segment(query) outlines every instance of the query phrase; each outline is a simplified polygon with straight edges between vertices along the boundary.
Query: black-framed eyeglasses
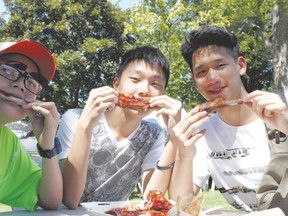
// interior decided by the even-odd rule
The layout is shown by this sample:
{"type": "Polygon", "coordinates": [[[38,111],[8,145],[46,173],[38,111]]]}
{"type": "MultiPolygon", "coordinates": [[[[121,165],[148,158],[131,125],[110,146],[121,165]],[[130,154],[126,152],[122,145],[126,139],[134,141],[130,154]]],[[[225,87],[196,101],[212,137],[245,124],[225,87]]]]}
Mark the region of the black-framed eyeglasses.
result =
{"type": "Polygon", "coordinates": [[[27,90],[32,93],[36,95],[40,94],[43,88],[43,86],[47,84],[47,81],[40,73],[36,72],[27,73],[25,70],[26,70],[27,66],[21,62],[11,61],[12,62],[0,63],[0,75],[7,79],[11,81],[17,81],[22,77],[24,77],[24,85],[27,90]]]}

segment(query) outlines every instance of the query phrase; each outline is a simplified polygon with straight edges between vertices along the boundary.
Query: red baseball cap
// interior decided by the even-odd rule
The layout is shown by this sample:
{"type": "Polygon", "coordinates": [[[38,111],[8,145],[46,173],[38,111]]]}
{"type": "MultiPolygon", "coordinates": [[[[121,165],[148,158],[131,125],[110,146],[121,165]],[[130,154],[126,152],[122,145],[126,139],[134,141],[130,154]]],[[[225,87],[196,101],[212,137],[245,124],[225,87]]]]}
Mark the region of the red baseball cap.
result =
{"type": "Polygon", "coordinates": [[[46,81],[51,81],[55,73],[56,69],[55,61],[54,58],[47,48],[40,44],[36,42],[33,42],[29,40],[21,40],[23,41],[15,42],[0,42],[0,55],[12,53],[19,54],[26,56],[32,60],[38,66],[40,71],[39,71],[42,76],[48,80],[46,81]]]}

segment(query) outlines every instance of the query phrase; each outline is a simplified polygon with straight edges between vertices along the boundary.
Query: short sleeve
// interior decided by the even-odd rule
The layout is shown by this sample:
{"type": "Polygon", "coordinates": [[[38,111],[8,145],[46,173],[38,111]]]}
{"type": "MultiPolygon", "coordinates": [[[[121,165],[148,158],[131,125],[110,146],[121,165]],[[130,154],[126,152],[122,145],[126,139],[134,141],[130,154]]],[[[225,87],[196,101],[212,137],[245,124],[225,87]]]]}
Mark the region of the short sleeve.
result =
{"type": "Polygon", "coordinates": [[[165,132],[166,131],[162,130],[159,137],[156,141],[152,146],[150,150],[147,155],[146,155],[141,168],[142,170],[142,174],[145,170],[150,169],[155,169],[156,165],[156,163],[159,159],[162,153],[167,139],[166,138],[165,132]]]}
{"type": "Polygon", "coordinates": [[[62,148],[62,152],[58,155],[58,160],[60,160],[66,158],[68,154],[71,147],[73,138],[76,128],[78,120],[82,111],[82,109],[71,109],[66,112],[63,115],[61,119],[57,134],[57,136],[59,139],[61,143],[62,148]]]}
{"type": "Polygon", "coordinates": [[[197,153],[196,154],[193,160],[193,183],[197,185],[199,187],[203,187],[205,184],[210,175],[210,172],[207,165],[207,161],[204,157],[205,154],[206,156],[204,145],[204,143],[200,142],[204,140],[203,139],[200,139],[196,144],[197,153]]]}

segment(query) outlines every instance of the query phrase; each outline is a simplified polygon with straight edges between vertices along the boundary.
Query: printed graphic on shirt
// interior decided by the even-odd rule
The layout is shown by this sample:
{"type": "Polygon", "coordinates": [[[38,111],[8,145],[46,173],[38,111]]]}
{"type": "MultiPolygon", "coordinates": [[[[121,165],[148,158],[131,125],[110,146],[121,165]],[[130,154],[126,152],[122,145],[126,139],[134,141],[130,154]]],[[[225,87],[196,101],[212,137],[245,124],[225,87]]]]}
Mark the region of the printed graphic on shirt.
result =
{"type": "MultiPolygon", "coordinates": [[[[240,210],[244,210],[245,212],[245,210],[242,205],[240,205],[235,201],[232,203],[229,204],[231,205],[236,209],[240,210]]],[[[253,203],[249,204],[245,204],[248,205],[249,208],[253,211],[258,211],[258,207],[257,203],[253,203]]]]}
{"type": "Polygon", "coordinates": [[[265,167],[261,166],[259,167],[252,167],[245,169],[236,170],[224,171],[223,174],[227,176],[232,176],[254,174],[260,174],[264,173],[265,169],[265,167]]]}
{"type": "Polygon", "coordinates": [[[92,143],[90,152],[87,178],[85,190],[81,200],[81,202],[98,201],[116,201],[127,200],[141,177],[141,166],[145,157],[162,132],[162,130],[159,125],[148,121],[142,121],[140,126],[131,139],[124,142],[115,143],[111,138],[108,133],[103,122],[99,122],[93,131],[92,143]]]}
{"type": "Polygon", "coordinates": [[[250,155],[251,148],[235,148],[233,149],[226,149],[225,151],[221,151],[217,152],[218,151],[212,151],[209,156],[214,159],[230,159],[240,157],[245,157],[249,155],[250,155]]]}
{"type": "Polygon", "coordinates": [[[238,192],[244,193],[248,193],[252,192],[256,193],[256,190],[254,189],[250,189],[245,187],[241,187],[237,186],[238,187],[234,187],[229,189],[222,188],[224,187],[218,189],[220,193],[230,193],[228,194],[236,193],[240,193],[238,192]]]}

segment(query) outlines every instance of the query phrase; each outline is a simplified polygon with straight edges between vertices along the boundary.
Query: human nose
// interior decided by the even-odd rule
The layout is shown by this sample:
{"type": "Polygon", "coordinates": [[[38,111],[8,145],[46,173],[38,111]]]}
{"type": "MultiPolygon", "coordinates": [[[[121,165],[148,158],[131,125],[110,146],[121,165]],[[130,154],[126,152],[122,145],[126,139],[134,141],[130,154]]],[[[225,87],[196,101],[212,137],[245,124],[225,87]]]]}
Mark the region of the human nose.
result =
{"type": "Polygon", "coordinates": [[[208,72],[207,78],[207,82],[210,83],[214,83],[220,80],[220,77],[218,71],[217,71],[212,68],[210,68],[208,72]]]}
{"type": "Polygon", "coordinates": [[[12,82],[12,87],[14,88],[18,88],[23,92],[25,89],[25,85],[24,81],[25,83],[25,78],[23,77],[19,77],[17,80],[13,81],[12,82]]]}
{"type": "Polygon", "coordinates": [[[144,97],[150,97],[151,95],[151,93],[149,87],[149,83],[147,82],[143,82],[142,81],[141,86],[138,92],[138,95],[144,97]]]}

